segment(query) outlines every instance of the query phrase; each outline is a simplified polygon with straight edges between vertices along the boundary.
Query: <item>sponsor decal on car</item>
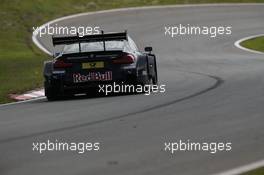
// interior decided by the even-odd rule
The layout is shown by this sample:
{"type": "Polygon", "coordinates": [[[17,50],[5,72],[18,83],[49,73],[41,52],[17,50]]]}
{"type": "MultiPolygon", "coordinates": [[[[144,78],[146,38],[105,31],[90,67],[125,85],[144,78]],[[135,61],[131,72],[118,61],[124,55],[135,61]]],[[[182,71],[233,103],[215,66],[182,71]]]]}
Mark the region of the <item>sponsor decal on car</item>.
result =
{"type": "Polygon", "coordinates": [[[83,75],[79,73],[73,74],[73,82],[76,83],[92,81],[111,81],[112,79],[112,71],[107,71],[103,73],[101,72],[90,72],[86,75],[83,75]]]}

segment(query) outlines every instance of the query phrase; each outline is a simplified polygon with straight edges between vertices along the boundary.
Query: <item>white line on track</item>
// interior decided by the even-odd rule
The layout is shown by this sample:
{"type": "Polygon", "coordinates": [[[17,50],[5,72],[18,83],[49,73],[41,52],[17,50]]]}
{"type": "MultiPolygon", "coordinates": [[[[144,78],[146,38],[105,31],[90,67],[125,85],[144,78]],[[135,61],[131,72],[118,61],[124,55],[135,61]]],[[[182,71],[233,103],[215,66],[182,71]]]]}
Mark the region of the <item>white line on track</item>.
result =
{"type": "Polygon", "coordinates": [[[214,175],[237,175],[248,172],[255,169],[262,167],[264,167],[264,160],[261,160],[250,164],[235,168],[221,173],[220,173],[214,175]]]}
{"type": "Polygon", "coordinates": [[[247,40],[256,38],[262,36],[264,36],[264,34],[259,34],[257,35],[249,36],[241,39],[235,42],[234,44],[237,48],[250,52],[257,54],[264,54],[264,52],[262,52],[246,48],[240,45],[241,42],[242,44],[242,42],[247,40]]]}
{"type": "Polygon", "coordinates": [[[108,13],[119,12],[127,11],[140,10],[156,9],[171,8],[177,8],[196,7],[212,7],[231,6],[241,6],[246,5],[244,6],[257,5],[264,5],[264,4],[258,3],[223,3],[219,4],[194,4],[174,5],[165,5],[155,6],[135,7],[125,8],[106,10],[92,12],[88,12],[71,15],[55,19],[46,23],[42,25],[37,29],[33,32],[32,39],[35,44],[44,52],[49,55],[52,55],[53,53],[47,49],[41,44],[37,38],[39,31],[47,26],[60,21],[78,17],[82,16],[91,15],[108,13]]]}

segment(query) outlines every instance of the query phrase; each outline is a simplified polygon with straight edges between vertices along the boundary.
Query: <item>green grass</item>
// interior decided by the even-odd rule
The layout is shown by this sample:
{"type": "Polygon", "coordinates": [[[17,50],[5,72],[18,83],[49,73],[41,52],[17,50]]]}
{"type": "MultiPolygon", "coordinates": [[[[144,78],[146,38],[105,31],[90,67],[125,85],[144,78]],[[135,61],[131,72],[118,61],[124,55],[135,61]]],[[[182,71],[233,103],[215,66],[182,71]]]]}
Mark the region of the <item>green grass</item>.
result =
{"type": "Polygon", "coordinates": [[[259,37],[248,40],[245,41],[241,43],[242,46],[253,50],[264,52],[264,35],[263,37],[259,37]]]}
{"type": "Polygon", "coordinates": [[[261,169],[257,169],[243,174],[241,175],[264,175],[264,168],[259,168],[261,169]]]}
{"type": "Polygon", "coordinates": [[[240,2],[264,2],[264,0],[107,0],[109,1],[101,0],[41,0],[0,0],[0,78],[0,103],[10,102],[12,100],[8,98],[8,94],[13,93],[19,93],[38,87],[42,87],[42,69],[43,61],[49,57],[42,52],[31,42],[32,26],[36,27],[46,22],[55,18],[75,13],[107,9],[138,6],[153,5],[178,4],[201,3],[240,2]]]}

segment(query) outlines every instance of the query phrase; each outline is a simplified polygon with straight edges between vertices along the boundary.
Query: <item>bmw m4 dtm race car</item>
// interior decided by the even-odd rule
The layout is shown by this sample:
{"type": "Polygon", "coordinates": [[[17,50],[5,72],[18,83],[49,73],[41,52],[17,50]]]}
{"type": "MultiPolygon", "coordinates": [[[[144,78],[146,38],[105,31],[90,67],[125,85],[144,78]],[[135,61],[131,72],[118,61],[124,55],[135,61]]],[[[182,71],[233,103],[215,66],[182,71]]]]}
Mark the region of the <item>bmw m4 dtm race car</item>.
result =
{"type": "Polygon", "coordinates": [[[54,54],[53,60],[44,62],[44,83],[45,95],[48,100],[54,100],[64,96],[82,93],[90,94],[98,92],[98,85],[104,84],[121,83],[131,84],[135,85],[139,84],[143,85],[150,84],[157,84],[158,80],[156,59],[155,55],[151,53],[153,47],[146,47],[144,52],[139,51],[139,50],[135,43],[127,33],[128,32],[116,33],[106,33],[102,32],[101,34],[93,35],[88,35],[80,37],[79,35],[73,36],[53,36],[52,40],[54,47],[62,44],[63,48],[59,53],[54,54]]]}

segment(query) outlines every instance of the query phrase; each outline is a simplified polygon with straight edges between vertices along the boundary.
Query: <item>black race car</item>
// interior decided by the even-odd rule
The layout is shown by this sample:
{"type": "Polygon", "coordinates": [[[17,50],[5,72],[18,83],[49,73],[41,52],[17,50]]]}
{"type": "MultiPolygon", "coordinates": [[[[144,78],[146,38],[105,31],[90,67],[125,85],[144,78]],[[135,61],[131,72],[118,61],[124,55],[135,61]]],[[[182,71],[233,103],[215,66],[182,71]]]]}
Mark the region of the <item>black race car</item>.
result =
{"type": "Polygon", "coordinates": [[[51,61],[46,61],[44,64],[44,73],[45,83],[44,81],[45,95],[48,100],[54,100],[59,97],[81,93],[94,93],[98,90],[98,86],[103,84],[122,83],[136,85],[157,84],[158,81],[156,59],[155,55],[151,53],[153,47],[146,47],[144,52],[140,52],[132,39],[127,34],[127,32],[117,33],[105,33],[107,34],[101,33],[102,34],[82,36],[84,37],[76,36],[53,36],[52,41],[54,46],[60,45],[64,45],[64,46],[61,52],[54,54],[54,59],[51,61]]]}

